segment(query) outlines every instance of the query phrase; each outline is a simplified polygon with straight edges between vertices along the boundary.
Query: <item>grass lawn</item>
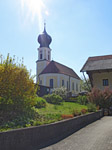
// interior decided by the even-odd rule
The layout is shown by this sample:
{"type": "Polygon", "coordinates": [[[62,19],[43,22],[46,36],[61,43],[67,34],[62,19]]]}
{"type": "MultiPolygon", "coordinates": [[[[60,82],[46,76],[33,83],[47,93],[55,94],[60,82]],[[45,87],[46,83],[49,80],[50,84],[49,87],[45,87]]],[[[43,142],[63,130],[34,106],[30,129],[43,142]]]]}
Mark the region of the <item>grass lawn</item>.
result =
{"type": "Polygon", "coordinates": [[[39,109],[39,113],[42,114],[50,114],[48,113],[52,114],[50,113],[54,114],[58,113],[59,114],[72,114],[74,110],[78,111],[79,112],[83,109],[87,109],[87,106],[78,104],[79,103],[67,102],[63,102],[62,105],[55,105],[47,103],[47,104],[46,108],[43,108],[39,109]]]}
{"type": "Polygon", "coordinates": [[[64,102],[60,105],[56,105],[47,103],[47,106],[44,108],[37,109],[39,113],[39,118],[38,118],[34,121],[33,125],[37,125],[48,124],[54,122],[61,121],[59,120],[65,119],[61,116],[64,115],[72,115],[74,111],[81,112],[82,109],[87,109],[87,106],[78,104],[79,103],[69,102],[64,102]]]}
{"type": "Polygon", "coordinates": [[[37,108],[35,109],[38,113],[39,114],[38,117],[33,120],[27,118],[23,118],[25,117],[18,119],[20,120],[16,119],[11,121],[6,122],[4,125],[0,126],[0,132],[13,129],[26,127],[35,126],[46,124],[48,124],[59,121],[65,118],[62,118],[62,115],[72,115],[73,117],[73,111],[81,112],[82,109],[87,109],[87,106],[78,104],[77,103],[69,102],[64,102],[60,105],[56,105],[47,103],[47,106],[44,108],[37,109],[37,108]]]}

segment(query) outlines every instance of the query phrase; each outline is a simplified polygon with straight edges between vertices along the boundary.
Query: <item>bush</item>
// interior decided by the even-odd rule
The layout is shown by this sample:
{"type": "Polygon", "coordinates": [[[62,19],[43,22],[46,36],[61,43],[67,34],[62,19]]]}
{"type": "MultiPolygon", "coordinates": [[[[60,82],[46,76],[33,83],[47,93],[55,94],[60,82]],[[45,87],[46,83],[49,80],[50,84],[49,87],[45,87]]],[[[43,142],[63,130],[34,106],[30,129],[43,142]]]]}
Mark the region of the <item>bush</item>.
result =
{"type": "Polygon", "coordinates": [[[34,103],[33,99],[34,99],[36,92],[36,88],[33,79],[30,75],[26,68],[22,63],[20,64],[16,63],[14,58],[9,57],[9,55],[8,55],[6,60],[2,60],[2,58],[1,57],[0,64],[0,112],[3,112],[3,115],[8,117],[6,118],[9,119],[8,114],[12,114],[11,116],[12,118],[17,115],[22,113],[29,112],[34,103]]]}
{"type": "Polygon", "coordinates": [[[76,102],[82,105],[86,105],[88,102],[87,96],[83,95],[85,96],[78,96],[76,99],[78,100],[76,102]]]}
{"type": "Polygon", "coordinates": [[[87,110],[86,109],[82,109],[81,112],[82,114],[86,114],[87,112],[87,110]]]}
{"type": "Polygon", "coordinates": [[[53,94],[50,95],[50,94],[44,96],[44,100],[45,98],[47,102],[53,104],[57,104],[58,105],[62,103],[63,101],[62,97],[60,97],[60,96],[53,93],[53,94]]]}
{"type": "Polygon", "coordinates": [[[87,106],[88,108],[88,112],[96,112],[97,108],[95,104],[91,103],[90,102],[87,106]]]}
{"type": "Polygon", "coordinates": [[[10,118],[3,118],[3,120],[0,119],[0,131],[5,130],[17,128],[25,127],[29,125],[30,126],[33,121],[32,119],[39,118],[39,113],[34,111],[33,106],[32,109],[28,112],[30,113],[20,114],[14,118],[14,116],[12,119],[12,115],[10,111],[10,114],[7,114],[7,116],[4,116],[4,113],[3,115],[4,117],[8,117],[10,118]]]}
{"type": "Polygon", "coordinates": [[[68,97],[70,98],[66,99],[66,102],[77,102],[77,97],[68,97]]]}
{"type": "Polygon", "coordinates": [[[63,98],[61,99],[66,99],[67,97],[67,89],[64,87],[60,87],[62,88],[55,88],[53,91],[53,93],[60,96],[61,97],[63,98]]]}
{"type": "Polygon", "coordinates": [[[37,108],[41,108],[46,107],[46,100],[40,97],[36,97],[34,100],[35,101],[35,105],[33,105],[37,108]]]}
{"type": "Polygon", "coordinates": [[[37,125],[47,124],[61,120],[62,120],[61,115],[60,113],[48,113],[44,114],[41,114],[39,118],[36,119],[38,120],[33,121],[33,124],[34,126],[37,125]]]}
{"type": "Polygon", "coordinates": [[[100,89],[94,88],[93,88],[91,92],[90,92],[88,96],[88,100],[92,103],[97,104],[95,105],[100,107],[98,108],[104,108],[109,109],[112,105],[112,91],[110,90],[108,89],[110,88],[105,88],[102,92],[100,89]]]}
{"type": "Polygon", "coordinates": [[[80,113],[79,111],[74,109],[72,112],[73,116],[80,116],[81,115],[81,111],[80,113]]]}

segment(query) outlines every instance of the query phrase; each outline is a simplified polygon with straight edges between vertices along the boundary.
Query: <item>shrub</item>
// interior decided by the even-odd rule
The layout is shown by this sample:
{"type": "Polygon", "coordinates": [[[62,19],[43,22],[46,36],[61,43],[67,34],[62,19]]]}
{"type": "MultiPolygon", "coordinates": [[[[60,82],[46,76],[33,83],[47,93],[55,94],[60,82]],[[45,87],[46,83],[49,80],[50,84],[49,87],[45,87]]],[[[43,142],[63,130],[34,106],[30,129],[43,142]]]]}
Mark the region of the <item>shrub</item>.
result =
{"type": "Polygon", "coordinates": [[[33,100],[35,101],[35,105],[33,105],[37,108],[47,107],[46,106],[46,100],[45,99],[40,97],[37,97],[33,100]]]}
{"type": "Polygon", "coordinates": [[[96,110],[99,110],[99,106],[95,107],[98,109],[96,110]]]}
{"type": "Polygon", "coordinates": [[[82,113],[77,110],[73,110],[72,112],[73,116],[77,116],[82,115],[80,114],[82,113]]]}
{"type": "Polygon", "coordinates": [[[86,105],[88,102],[88,100],[86,95],[82,96],[78,96],[76,99],[78,100],[76,102],[82,105],[86,105]]]}
{"type": "Polygon", "coordinates": [[[86,114],[87,112],[87,110],[86,109],[82,109],[81,112],[82,114],[86,114]]]}
{"type": "Polygon", "coordinates": [[[67,89],[64,87],[60,87],[62,88],[55,88],[53,91],[53,93],[60,96],[61,97],[63,98],[61,99],[66,99],[67,97],[67,89]]]}
{"type": "Polygon", "coordinates": [[[88,95],[88,99],[90,103],[94,103],[94,104],[98,105],[102,102],[103,98],[102,95],[102,91],[100,89],[94,88],[92,90],[88,95]]]}
{"type": "Polygon", "coordinates": [[[95,104],[91,103],[89,103],[88,105],[87,103],[88,111],[89,112],[96,112],[97,108],[95,104]]]}
{"type": "Polygon", "coordinates": [[[103,92],[102,90],[102,96],[103,94],[102,98],[103,96],[103,100],[100,106],[103,108],[105,108],[109,109],[112,105],[112,90],[109,90],[109,88],[105,88],[103,92]]]}
{"type": "Polygon", "coordinates": [[[77,102],[77,97],[68,97],[70,98],[66,99],[67,102],[77,102]]]}
{"type": "Polygon", "coordinates": [[[55,104],[59,105],[60,104],[63,102],[62,96],[61,98],[60,96],[53,93],[53,94],[50,95],[50,94],[44,96],[44,97],[48,103],[55,104]]]}
{"type": "Polygon", "coordinates": [[[29,126],[33,124],[30,123],[34,121],[30,119],[38,118],[39,116],[39,115],[36,111],[36,114],[33,110],[33,109],[32,107],[32,113],[30,109],[29,115],[28,113],[26,114],[19,115],[12,119],[12,115],[13,114],[8,114],[8,118],[9,117],[7,122],[5,119],[1,122],[0,123],[0,130],[1,132],[4,128],[6,130],[10,129],[14,128],[12,129],[16,128],[25,127],[29,125],[29,126]],[[11,115],[11,119],[10,120],[10,115],[11,115]]]}
{"type": "MultiPolygon", "coordinates": [[[[48,113],[44,114],[39,115],[41,116],[35,121],[38,123],[40,122],[42,124],[47,124],[61,120],[62,120],[61,115],[60,113],[48,113]]],[[[35,123],[35,125],[36,125],[36,124],[35,123]]],[[[38,125],[38,124],[37,123],[37,125],[38,125]]]]}
{"type": "Polygon", "coordinates": [[[27,70],[25,66],[21,63],[21,64],[16,63],[14,58],[9,57],[9,55],[8,55],[6,60],[2,60],[2,58],[1,57],[0,64],[0,109],[1,113],[3,110],[3,115],[6,115],[7,117],[7,119],[9,119],[8,114],[12,114],[11,116],[12,118],[20,113],[22,113],[29,112],[31,108],[34,104],[33,99],[36,93],[36,88],[33,79],[30,75],[30,74],[27,70]]]}
{"type": "Polygon", "coordinates": [[[100,107],[98,108],[105,108],[109,109],[112,105],[112,91],[110,90],[108,89],[110,88],[105,88],[102,92],[100,89],[94,88],[93,88],[91,92],[90,92],[88,96],[88,100],[92,103],[97,104],[95,105],[100,107]]]}

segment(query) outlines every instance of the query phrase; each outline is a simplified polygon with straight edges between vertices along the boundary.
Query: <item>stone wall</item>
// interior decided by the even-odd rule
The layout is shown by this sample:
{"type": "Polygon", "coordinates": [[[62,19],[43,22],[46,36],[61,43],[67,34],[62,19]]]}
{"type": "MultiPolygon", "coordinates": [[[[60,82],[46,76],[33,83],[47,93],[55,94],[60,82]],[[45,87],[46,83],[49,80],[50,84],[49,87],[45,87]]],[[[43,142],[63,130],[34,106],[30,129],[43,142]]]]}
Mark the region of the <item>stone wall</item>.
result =
{"type": "Polygon", "coordinates": [[[75,132],[85,126],[103,117],[103,113],[102,111],[98,111],[98,112],[85,115],[61,121],[47,125],[44,125],[36,127],[32,127],[20,129],[13,130],[5,132],[1,132],[0,135],[0,150],[36,150],[54,143],[57,142],[62,139],[75,132]]]}

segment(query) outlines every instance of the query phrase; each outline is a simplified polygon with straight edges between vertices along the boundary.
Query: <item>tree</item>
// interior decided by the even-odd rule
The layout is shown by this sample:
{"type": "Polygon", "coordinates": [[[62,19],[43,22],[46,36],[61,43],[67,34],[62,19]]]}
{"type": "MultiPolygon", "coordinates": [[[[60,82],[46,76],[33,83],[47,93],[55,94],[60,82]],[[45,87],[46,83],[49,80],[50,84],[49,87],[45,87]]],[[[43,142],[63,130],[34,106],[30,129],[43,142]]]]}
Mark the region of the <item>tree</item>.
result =
{"type": "Polygon", "coordinates": [[[34,83],[33,79],[30,75],[26,68],[23,64],[24,63],[19,64],[16,62],[15,61],[15,57],[11,58],[8,53],[6,60],[3,60],[1,56],[0,65],[0,110],[5,111],[10,111],[14,113],[19,113],[23,112],[28,108],[32,107],[34,105],[34,101],[33,100],[35,96],[36,92],[35,84],[34,83]]]}
{"type": "Polygon", "coordinates": [[[86,82],[83,78],[81,81],[81,89],[85,91],[90,92],[91,90],[91,86],[89,78],[87,80],[86,78],[86,82]]]}

